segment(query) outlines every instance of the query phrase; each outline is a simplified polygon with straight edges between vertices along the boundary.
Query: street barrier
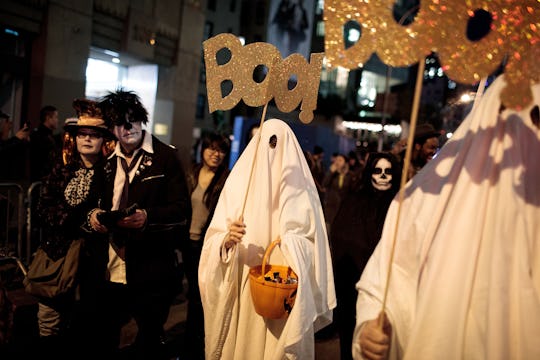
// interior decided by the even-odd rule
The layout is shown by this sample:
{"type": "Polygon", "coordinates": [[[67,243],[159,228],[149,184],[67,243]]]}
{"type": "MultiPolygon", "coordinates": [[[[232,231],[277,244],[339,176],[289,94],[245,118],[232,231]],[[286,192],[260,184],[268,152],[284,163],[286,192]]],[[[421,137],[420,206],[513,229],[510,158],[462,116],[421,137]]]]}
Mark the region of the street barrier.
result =
{"type": "Polygon", "coordinates": [[[24,196],[23,187],[16,183],[0,183],[0,223],[1,235],[0,239],[3,252],[7,255],[14,254],[19,257],[22,253],[22,244],[24,224],[24,196]]]}
{"type": "Polygon", "coordinates": [[[41,227],[35,225],[36,220],[37,220],[35,215],[37,203],[41,195],[42,187],[42,183],[38,181],[31,184],[27,191],[27,204],[26,211],[27,215],[26,228],[26,260],[29,264],[33,253],[41,242],[42,236],[42,231],[41,227]]]}
{"type": "Polygon", "coordinates": [[[0,253],[4,256],[13,256],[19,259],[24,263],[29,263],[32,253],[37,247],[41,240],[41,228],[35,224],[36,220],[35,214],[37,202],[41,193],[41,182],[34,182],[28,188],[25,194],[25,189],[20,184],[14,183],[0,183],[0,253]]]}

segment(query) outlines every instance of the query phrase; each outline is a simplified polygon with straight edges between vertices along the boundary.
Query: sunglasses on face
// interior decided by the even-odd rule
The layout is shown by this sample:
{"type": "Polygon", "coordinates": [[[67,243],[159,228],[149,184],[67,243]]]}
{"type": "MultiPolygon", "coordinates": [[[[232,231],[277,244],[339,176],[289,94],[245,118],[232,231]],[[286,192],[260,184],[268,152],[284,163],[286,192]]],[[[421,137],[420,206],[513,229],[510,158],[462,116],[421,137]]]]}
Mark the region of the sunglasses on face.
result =
{"type": "Polygon", "coordinates": [[[102,134],[98,132],[89,130],[78,130],[76,136],[79,138],[86,138],[87,136],[91,138],[92,139],[97,139],[102,138],[102,134]]]}
{"type": "Polygon", "coordinates": [[[134,117],[132,111],[128,111],[122,115],[115,116],[111,121],[114,126],[118,126],[120,127],[122,126],[127,130],[131,129],[133,125],[131,124],[140,122],[143,121],[139,118],[134,117]]]}
{"type": "Polygon", "coordinates": [[[126,130],[128,130],[132,129],[134,123],[139,123],[142,121],[124,121],[122,122],[113,122],[114,127],[115,126],[122,127],[126,130]]]}

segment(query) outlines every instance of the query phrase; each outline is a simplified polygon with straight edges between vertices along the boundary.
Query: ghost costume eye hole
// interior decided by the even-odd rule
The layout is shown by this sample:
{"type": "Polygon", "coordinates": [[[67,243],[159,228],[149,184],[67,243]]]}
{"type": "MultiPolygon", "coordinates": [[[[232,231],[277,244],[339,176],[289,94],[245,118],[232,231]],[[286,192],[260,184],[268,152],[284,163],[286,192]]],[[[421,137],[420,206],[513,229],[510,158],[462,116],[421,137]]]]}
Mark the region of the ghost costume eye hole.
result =
{"type": "Polygon", "coordinates": [[[277,137],[276,135],[272,135],[269,140],[269,142],[270,148],[274,149],[276,147],[277,143],[277,137]]]}

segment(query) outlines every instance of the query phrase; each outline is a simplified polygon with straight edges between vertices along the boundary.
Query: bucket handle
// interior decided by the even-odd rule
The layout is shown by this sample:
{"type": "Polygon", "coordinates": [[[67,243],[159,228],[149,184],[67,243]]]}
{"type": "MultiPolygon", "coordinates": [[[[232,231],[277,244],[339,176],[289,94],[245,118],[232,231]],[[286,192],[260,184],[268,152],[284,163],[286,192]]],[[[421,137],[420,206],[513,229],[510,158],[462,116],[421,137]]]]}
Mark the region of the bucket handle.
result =
{"type": "Polygon", "coordinates": [[[264,274],[266,273],[266,267],[269,256],[270,258],[271,253],[275,247],[281,243],[281,240],[279,236],[278,238],[271,243],[266,250],[264,255],[263,258],[261,269],[261,274],[259,278],[264,278],[264,274]]]}

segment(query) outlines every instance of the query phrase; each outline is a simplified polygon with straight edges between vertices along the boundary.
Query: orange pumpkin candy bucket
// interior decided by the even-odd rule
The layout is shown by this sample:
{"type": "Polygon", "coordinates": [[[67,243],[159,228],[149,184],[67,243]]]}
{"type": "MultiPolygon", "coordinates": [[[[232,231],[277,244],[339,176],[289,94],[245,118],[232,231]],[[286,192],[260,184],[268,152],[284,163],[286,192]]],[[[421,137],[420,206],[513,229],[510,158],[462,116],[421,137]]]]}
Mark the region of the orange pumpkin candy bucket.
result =
{"type": "Polygon", "coordinates": [[[282,319],[287,317],[294,305],[297,292],[298,282],[298,276],[290,267],[279,265],[271,265],[267,264],[268,258],[275,247],[281,242],[279,237],[271,243],[266,250],[263,258],[262,265],[255,266],[250,268],[249,275],[250,287],[253,304],[256,312],[263,317],[267,319],[282,319]]]}

